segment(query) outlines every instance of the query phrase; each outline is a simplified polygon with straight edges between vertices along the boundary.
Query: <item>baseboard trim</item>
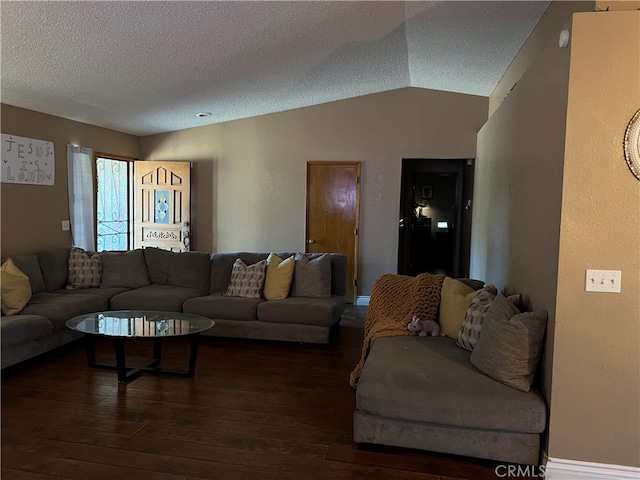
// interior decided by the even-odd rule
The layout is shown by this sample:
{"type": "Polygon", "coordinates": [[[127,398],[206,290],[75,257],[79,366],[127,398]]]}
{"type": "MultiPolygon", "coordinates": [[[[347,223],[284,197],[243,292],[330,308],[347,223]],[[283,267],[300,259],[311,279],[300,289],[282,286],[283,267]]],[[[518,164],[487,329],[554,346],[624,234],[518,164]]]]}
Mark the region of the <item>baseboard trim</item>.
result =
{"type": "Polygon", "coordinates": [[[545,471],[546,475],[546,480],[636,480],[640,479],[640,468],[615,465],[560,459],[547,457],[546,467],[545,471]]]}
{"type": "Polygon", "coordinates": [[[370,297],[371,296],[358,296],[356,300],[356,305],[368,306],[369,305],[370,297]]]}

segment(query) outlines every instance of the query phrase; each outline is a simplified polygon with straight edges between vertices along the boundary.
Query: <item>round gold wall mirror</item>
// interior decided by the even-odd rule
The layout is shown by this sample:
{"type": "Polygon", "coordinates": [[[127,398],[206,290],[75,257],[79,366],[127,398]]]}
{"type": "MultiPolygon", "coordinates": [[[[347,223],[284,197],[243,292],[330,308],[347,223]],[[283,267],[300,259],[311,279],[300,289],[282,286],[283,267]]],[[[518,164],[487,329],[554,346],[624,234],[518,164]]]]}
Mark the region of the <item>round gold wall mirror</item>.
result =
{"type": "Polygon", "coordinates": [[[624,139],[624,149],[625,157],[628,167],[637,179],[640,180],[640,109],[633,116],[626,129],[624,139]]]}

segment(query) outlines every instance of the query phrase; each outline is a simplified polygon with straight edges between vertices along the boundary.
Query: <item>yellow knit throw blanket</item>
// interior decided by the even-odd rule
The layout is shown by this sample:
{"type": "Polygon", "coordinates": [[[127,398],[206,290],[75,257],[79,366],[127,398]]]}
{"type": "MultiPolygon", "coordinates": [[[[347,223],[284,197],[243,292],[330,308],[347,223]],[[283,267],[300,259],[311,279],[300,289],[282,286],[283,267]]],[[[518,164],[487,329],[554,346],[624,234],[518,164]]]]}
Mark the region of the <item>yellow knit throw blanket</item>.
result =
{"type": "Polygon", "coordinates": [[[424,273],[415,277],[400,275],[386,274],[377,279],[373,288],[365,320],[364,342],[360,360],[350,376],[350,385],[355,388],[371,346],[376,339],[389,336],[414,335],[407,330],[407,325],[415,314],[422,320],[436,320],[439,307],[442,284],[445,276],[424,273]]]}

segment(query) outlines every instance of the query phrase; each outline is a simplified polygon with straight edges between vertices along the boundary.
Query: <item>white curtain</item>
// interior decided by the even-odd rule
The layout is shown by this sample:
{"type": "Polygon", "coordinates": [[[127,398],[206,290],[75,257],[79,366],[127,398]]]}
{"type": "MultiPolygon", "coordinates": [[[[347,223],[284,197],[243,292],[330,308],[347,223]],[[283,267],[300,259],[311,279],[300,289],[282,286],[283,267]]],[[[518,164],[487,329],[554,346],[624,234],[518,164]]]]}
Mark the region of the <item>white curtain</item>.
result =
{"type": "Polygon", "coordinates": [[[89,251],[95,251],[94,208],[94,179],[92,166],[93,162],[93,150],[89,148],[84,148],[68,145],[67,150],[68,185],[69,208],[73,245],[89,251]]]}

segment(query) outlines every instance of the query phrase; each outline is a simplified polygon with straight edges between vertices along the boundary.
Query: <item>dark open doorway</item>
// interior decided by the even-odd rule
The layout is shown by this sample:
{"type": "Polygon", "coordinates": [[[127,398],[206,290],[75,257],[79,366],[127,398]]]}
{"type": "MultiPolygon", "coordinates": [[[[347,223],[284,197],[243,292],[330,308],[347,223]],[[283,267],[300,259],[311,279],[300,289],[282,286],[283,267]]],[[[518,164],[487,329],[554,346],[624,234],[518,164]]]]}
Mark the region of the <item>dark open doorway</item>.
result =
{"type": "Polygon", "coordinates": [[[425,272],[445,274],[452,277],[467,277],[469,273],[469,263],[471,220],[471,202],[473,191],[473,161],[466,159],[403,159],[400,211],[398,262],[398,274],[415,275],[425,272]]]}

